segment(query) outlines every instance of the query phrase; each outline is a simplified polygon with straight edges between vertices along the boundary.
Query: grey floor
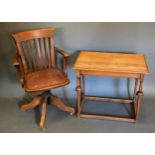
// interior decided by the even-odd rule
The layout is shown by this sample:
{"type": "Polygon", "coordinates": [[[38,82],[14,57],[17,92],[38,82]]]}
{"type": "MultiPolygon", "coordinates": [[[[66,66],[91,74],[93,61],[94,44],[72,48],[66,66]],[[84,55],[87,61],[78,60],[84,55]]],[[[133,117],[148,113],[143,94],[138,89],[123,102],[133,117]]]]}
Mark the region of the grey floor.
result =
{"type": "MultiPolygon", "coordinates": [[[[38,124],[40,113],[39,107],[34,110],[30,110],[26,112],[20,112],[18,105],[22,102],[22,98],[14,99],[8,99],[0,98],[0,132],[4,133],[5,132],[14,132],[23,133],[27,132],[31,133],[38,132],[36,133],[47,132],[68,132],[73,133],[80,132],[84,133],[88,132],[89,133],[108,132],[112,133],[119,132],[128,133],[126,132],[133,133],[142,133],[155,132],[155,99],[151,99],[143,98],[142,100],[140,117],[138,123],[131,123],[116,121],[104,120],[90,119],[76,118],[76,116],[71,116],[67,113],[60,110],[53,105],[48,105],[46,124],[46,130],[43,131],[39,129],[38,124]]],[[[84,111],[103,113],[113,114],[118,115],[122,114],[123,115],[129,115],[130,109],[131,107],[128,105],[113,103],[97,102],[87,101],[84,107],[84,111]]],[[[75,106],[76,101],[73,99],[68,101],[68,104],[74,106],[75,106]]]]}

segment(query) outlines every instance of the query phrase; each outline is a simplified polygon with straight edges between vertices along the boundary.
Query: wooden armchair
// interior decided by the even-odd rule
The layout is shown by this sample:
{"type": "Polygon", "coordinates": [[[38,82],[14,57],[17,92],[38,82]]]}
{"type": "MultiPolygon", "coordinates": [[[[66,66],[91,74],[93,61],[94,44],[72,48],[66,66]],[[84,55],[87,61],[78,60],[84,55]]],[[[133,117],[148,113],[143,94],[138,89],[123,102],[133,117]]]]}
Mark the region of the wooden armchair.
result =
{"type": "Polygon", "coordinates": [[[46,116],[46,112],[47,104],[48,102],[55,105],[61,109],[62,110],[68,112],[72,114],[75,112],[73,108],[66,105],[57,97],[53,95],[50,91],[50,90],[55,88],[64,86],[68,84],[69,84],[69,79],[67,73],[67,59],[69,55],[68,53],[55,47],[54,46],[54,29],[50,28],[46,28],[48,29],[40,29],[21,32],[14,34],[13,35],[17,49],[17,52],[14,58],[13,62],[13,66],[17,69],[20,81],[22,86],[25,90],[25,91],[30,93],[33,92],[44,91],[41,95],[37,96],[29,103],[21,106],[21,110],[24,111],[34,108],[40,105],[41,103],[42,107],[42,110],[40,124],[40,128],[43,128],[44,126],[46,116]],[[62,71],[60,71],[57,67],[56,62],[57,54],[60,54],[63,58],[62,63],[61,61],[62,71]]]}

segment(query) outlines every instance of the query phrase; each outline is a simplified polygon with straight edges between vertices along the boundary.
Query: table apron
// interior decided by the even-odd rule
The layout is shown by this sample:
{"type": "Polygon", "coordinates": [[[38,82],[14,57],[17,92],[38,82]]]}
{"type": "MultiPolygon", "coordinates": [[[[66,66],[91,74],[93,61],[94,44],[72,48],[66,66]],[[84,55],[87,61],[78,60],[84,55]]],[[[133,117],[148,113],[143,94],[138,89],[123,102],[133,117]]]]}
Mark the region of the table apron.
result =
{"type": "Polygon", "coordinates": [[[84,70],[76,70],[77,74],[85,75],[96,76],[108,76],[117,77],[132,78],[138,78],[139,79],[141,75],[142,74],[134,73],[123,73],[113,72],[99,71],[84,70]]]}

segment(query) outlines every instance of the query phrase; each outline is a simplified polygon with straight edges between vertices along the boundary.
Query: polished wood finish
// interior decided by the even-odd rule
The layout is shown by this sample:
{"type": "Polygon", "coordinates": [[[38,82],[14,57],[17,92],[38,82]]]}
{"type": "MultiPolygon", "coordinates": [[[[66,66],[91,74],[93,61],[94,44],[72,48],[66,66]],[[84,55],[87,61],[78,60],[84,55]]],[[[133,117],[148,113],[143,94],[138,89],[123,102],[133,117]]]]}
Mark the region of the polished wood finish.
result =
{"type": "MultiPolygon", "coordinates": [[[[119,78],[140,78],[140,74],[126,73],[117,72],[113,72],[109,71],[111,72],[104,71],[104,76],[121,77],[119,78]]],[[[103,76],[103,71],[95,71],[89,70],[91,71],[87,70],[76,70],[79,71],[81,75],[92,75],[93,73],[93,76],[103,76]]]]}
{"type": "Polygon", "coordinates": [[[57,52],[65,57],[69,57],[69,53],[60,49],[59,49],[55,47],[55,49],[57,52]]]}
{"type": "Polygon", "coordinates": [[[143,74],[147,74],[148,72],[148,68],[146,63],[145,58],[143,54],[131,54],[109,53],[97,52],[81,51],[77,59],[75,65],[74,63],[74,68],[77,70],[100,71],[104,71],[116,73],[131,73],[136,74],[134,73],[143,74]]]}
{"type": "Polygon", "coordinates": [[[134,118],[128,118],[124,117],[112,116],[101,115],[89,114],[80,114],[80,117],[83,118],[89,118],[102,119],[114,120],[121,121],[135,122],[136,122],[134,118]]]}
{"type": "Polygon", "coordinates": [[[18,59],[20,59],[17,53],[16,54],[13,59],[13,65],[16,69],[18,73],[19,79],[22,87],[24,87],[24,81],[23,77],[20,66],[20,61],[19,63],[20,60],[18,59]]]}
{"type": "Polygon", "coordinates": [[[47,28],[43,29],[38,29],[25,31],[13,34],[13,36],[15,39],[17,43],[19,43],[23,41],[31,40],[41,38],[52,38],[54,37],[54,33],[55,29],[51,28],[47,28]]]}
{"type": "Polygon", "coordinates": [[[134,110],[135,116],[136,118],[137,108],[137,91],[138,83],[138,79],[135,79],[135,83],[134,92],[134,110]]]}
{"type": "Polygon", "coordinates": [[[17,52],[13,60],[13,66],[17,69],[21,84],[25,91],[30,93],[33,92],[44,91],[43,95],[37,96],[29,103],[25,105],[21,106],[21,110],[24,111],[34,108],[40,105],[41,103],[42,107],[41,117],[40,124],[40,128],[43,128],[45,123],[46,116],[46,112],[48,100],[52,101],[53,104],[57,106],[62,110],[69,112],[72,114],[74,113],[74,108],[70,107],[66,105],[61,101],[57,98],[51,94],[49,90],[60,87],[64,86],[70,83],[67,72],[67,59],[70,55],[65,51],[54,47],[54,29],[52,28],[48,28],[46,29],[42,29],[30,30],[13,34],[13,37],[17,48],[17,52]],[[56,59],[59,54],[63,57],[61,64],[62,66],[62,70],[59,70],[56,66],[56,59]],[[54,98],[51,100],[49,99],[54,98]]]}
{"type": "Polygon", "coordinates": [[[72,116],[73,113],[74,115],[74,109],[69,106],[65,105],[59,98],[55,96],[51,96],[50,99],[51,102],[49,102],[53,104],[62,110],[68,112],[70,112],[72,116]]]}
{"type": "Polygon", "coordinates": [[[81,108],[81,95],[82,97],[81,92],[81,82],[80,84],[81,79],[79,74],[77,74],[77,85],[76,89],[77,93],[77,116],[79,117],[80,116],[81,108]]]}
{"type": "Polygon", "coordinates": [[[91,100],[104,101],[117,102],[123,103],[127,103],[132,104],[133,100],[127,99],[123,99],[109,98],[101,97],[89,96],[85,96],[84,99],[91,100]]]}
{"type": "Polygon", "coordinates": [[[137,106],[136,111],[137,109],[136,114],[136,121],[138,119],[140,111],[140,108],[141,96],[143,96],[142,86],[143,84],[144,79],[144,75],[141,75],[139,87],[139,91],[137,93],[137,106]]]}
{"type": "Polygon", "coordinates": [[[30,103],[22,105],[21,108],[22,111],[25,111],[36,107],[41,103],[42,97],[40,96],[36,96],[30,103]]]}
{"type": "Polygon", "coordinates": [[[149,73],[147,64],[145,58],[143,54],[127,54],[104,52],[99,52],[81,51],[79,54],[73,67],[75,69],[77,78],[77,85],[76,89],[77,93],[77,115],[78,117],[89,118],[106,119],[113,120],[118,120],[132,122],[136,122],[138,119],[140,111],[140,107],[141,97],[143,94],[142,90],[142,86],[144,78],[144,75],[149,73]],[[134,94],[133,99],[125,99],[107,98],[103,97],[87,96],[85,94],[85,76],[88,76],[86,75],[93,76],[107,76],[129,78],[134,78],[135,80],[134,94]],[[128,117],[100,115],[97,114],[81,113],[83,107],[84,101],[85,100],[91,100],[104,101],[119,102],[123,103],[132,104],[134,105],[134,113],[135,115],[128,118],[128,117]],[[139,83],[139,88],[137,91],[138,85],[139,83]]]}
{"type": "Polygon", "coordinates": [[[45,69],[43,70],[30,73],[29,74],[25,76],[25,91],[29,92],[40,91],[52,89],[69,84],[69,79],[64,76],[59,70],[55,69],[45,69]]]}
{"type": "Polygon", "coordinates": [[[66,74],[66,77],[68,73],[67,72],[67,62],[69,55],[69,53],[60,49],[59,49],[55,47],[54,50],[55,48],[55,52],[56,50],[58,54],[64,57],[63,58],[63,59],[61,63],[63,72],[65,76],[66,74]]]}
{"type": "Polygon", "coordinates": [[[46,117],[47,103],[47,99],[45,97],[42,102],[42,109],[41,114],[40,127],[41,129],[44,128],[45,121],[46,117]]]}

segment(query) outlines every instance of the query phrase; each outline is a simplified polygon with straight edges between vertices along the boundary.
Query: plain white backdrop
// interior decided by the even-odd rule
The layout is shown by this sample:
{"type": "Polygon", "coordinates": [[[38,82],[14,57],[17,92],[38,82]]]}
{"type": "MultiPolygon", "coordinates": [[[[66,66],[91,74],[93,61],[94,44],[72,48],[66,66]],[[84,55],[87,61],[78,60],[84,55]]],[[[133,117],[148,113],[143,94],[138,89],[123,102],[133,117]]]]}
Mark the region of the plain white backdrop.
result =
{"type": "Polygon", "coordinates": [[[22,22],[26,21],[39,22],[39,21],[44,22],[80,22],[137,22],[151,22],[155,20],[154,11],[154,0],[28,0],[24,1],[18,0],[4,0],[6,1],[1,0],[0,15],[0,21],[14,21],[22,22]]]}

